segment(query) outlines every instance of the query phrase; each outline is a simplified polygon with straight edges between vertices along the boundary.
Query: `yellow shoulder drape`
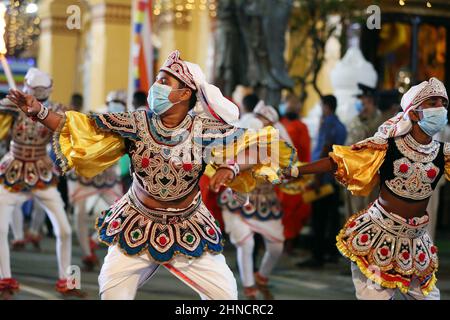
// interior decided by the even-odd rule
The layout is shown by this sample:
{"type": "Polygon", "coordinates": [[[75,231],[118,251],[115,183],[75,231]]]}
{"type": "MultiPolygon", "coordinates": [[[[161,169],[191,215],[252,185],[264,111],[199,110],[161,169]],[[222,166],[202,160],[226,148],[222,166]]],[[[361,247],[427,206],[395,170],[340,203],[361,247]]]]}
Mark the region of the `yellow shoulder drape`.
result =
{"type": "Polygon", "coordinates": [[[269,182],[273,184],[277,184],[281,183],[281,169],[293,166],[297,161],[297,154],[295,148],[284,141],[279,139],[278,131],[272,127],[268,126],[260,130],[246,130],[244,134],[236,142],[221,149],[214,149],[213,153],[216,163],[209,164],[205,172],[208,176],[212,177],[218,167],[217,163],[231,158],[241,165],[246,164],[254,164],[250,169],[243,171],[230,183],[227,186],[240,193],[247,193],[253,190],[258,183],[269,182]]]}
{"type": "Polygon", "coordinates": [[[384,160],[386,154],[386,150],[381,150],[369,148],[365,148],[358,150],[352,150],[352,148],[348,146],[333,145],[333,151],[329,155],[336,163],[338,167],[335,176],[338,181],[347,187],[348,190],[354,195],[366,196],[370,193],[374,186],[378,183],[379,179],[378,171],[384,160]]]}
{"type": "Polygon", "coordinates": [[[93,120],[86,115],[75,111],[69,111],[65,113],[65,121],[61,130],[57,132],[54,141],[54,149],[59,159],[64,163],[62,164],[64,172],[70,168],[75,168],[76,173],[88,178],[92,178],[114,164],[117,161],[125,154],[125,143],[122,137],[115,133],[100,130],[95,124],[93,120]]]}
{"type": "Polygon", "coordinates": [[[6,138],[9,133],[11,127],[13,123],[14,119],[13,115],[4,113],[0,113],[0,140],[2,140],[6,138]]]}

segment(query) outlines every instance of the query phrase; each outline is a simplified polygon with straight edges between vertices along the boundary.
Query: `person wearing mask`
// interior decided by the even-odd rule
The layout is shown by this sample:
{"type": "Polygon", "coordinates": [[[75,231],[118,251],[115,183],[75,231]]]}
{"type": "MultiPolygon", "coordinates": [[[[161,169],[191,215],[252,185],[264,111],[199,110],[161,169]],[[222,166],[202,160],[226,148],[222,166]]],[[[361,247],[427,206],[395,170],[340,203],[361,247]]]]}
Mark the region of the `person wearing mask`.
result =
{"type": "MultiPolygon", "coordinates": [[[[287,252],[291,253],[294,247],[294,242],[301,230],[309,218],[311,213],[311,205],[304,202],[301,194],[293,195],[281,191],[277,187],[277,192],[282,207],[283,213],[284,236],[286,240],[285,247],[287,252]]],[[[284,127],[298,153],[299,161],[303,163],[311,162],[311,141],[307,126],[300,120],[300,103],[298,97],[291,93],[286,100],[286,107],[281,110],[283,115],[280,122],[284,127]]]]}
{"type": "MultiPolygon", "coordinates": [[[[64,203],[61,196],[56,187],[58,175],[53,163],[47,151],[47,145],[52,137],[52,132],[37,120],[47,115],[51,112],[57,115],[62,114],[65,109],[62,105],[51,102],[49,98],[53,85],[52,80],[49,75],[36,68],[30,68],[25,76],[24,89],[25,94],[44,108],[41,112],[37,112],[32,118],[28,117],[16,107],[4,107],[0,108],[1,122],[8,121],[9,127],[2,126],[3,134],[11,130],[12,136],[10,150],[0,161],[0,274],[0,291],[6,294],[11,294],[19,289],[19,283],[11,274],[8,240],[8,226],[15,209],[31,196],[40,206],[44,208],[52,223],[56,239],[56,245],[59,279],[56,284],[56,290],[63,294],[80,294],[79,290],[75,289],[68,284],[68,269],[71,264],[71,229],[64,208],[64,203]]],[[[17,103],[10,99],[13,105],[17,103]]]]}
{"type": "Polygon", "coordinates": [[[445,128],[448,121],[448,97],[445,85],[435,77],[410,88],[401,99],[402,112],[383,123],[374,136],[349,146],[333,145],[333,150],[322,159],[299,168],[299,175],[333,172],[337,180],[355,195],[367,196],[375,186],[380,185],[378,198],[364,210],[356,213],[348,219],[336,238],[340,253],[351,261],[352,278],[358,299],[383,300],[393,299],[397,291],[407,299],[428,300],[440,300],[440,292],[436,285],[436,273],[438,266],[438,249],[434,244],[427,229],[430,222],[430,217],[427,212],[427,205],[441,177],[445,175],[446,179],[450,181],[450,142],[437,142],[432,137],[445,128]]]}
{"type": "MultiPolygon", "coordinates": [[[[260,290],[265,299],[272,299],[273,297],[268,287],[269,277],[283,251],[284,236],[281,206],[273,185],[269,183],[264,183],[255,188],[250,194],[235,193],[230,189],[224,190],[220,195],[218,201],[222,208],[223,217],[225,224],[225,230],[228,234],[231,242],[237,248],[237,259],[240,276],[244,287],[244,296],[249,299],[256,299],[260,290]],[[254,272],[253,252],[255,248],[254,234],[261,234],[264,240],[265,252],[257,272],[254,272]]],[[[257,130],[269,125],[275,127],[279,120],[278,112],[271,106],[266,105],[261,100],[253,110],[253,120],[249,117],[237,123],[239,127],[257,130]]],[[[280,137],[290,143],[290,139],[286,132],[280,131],[280,137]]]]}
{"type": "Polygon", "coordinates": [[[199,294],[202,299],[237,299],[236,281],[223,256],[223,237],[213,218],[202,202],[197,182],[206,169],[211,173],[210,187],[217,192],[223,184],[238,190],[248,186],[248,192],[257,185],[255,175],[266,181],[280,184],[282,170],[294,173],[295,150],[277,138],[275,129],[268,127],[255,132],[236,127],[239,113],[238,107],[224,97],[218,88],[206,82],[205,76],[198,65],[182,60],[178,50],[170,54],[160,70],[149,92],[148,99],[151,111],[142,110],[130,112],[85,115],[71,110],[60,116],[49,110],[30,95],[11,89],[8,97],[29,117],[38,116],[38,120],[51,130],[56,132],[55,148],[64,170],[75,167],[77,174],[90,178],[111,166],[125,153],[130,154],[133,183],[128,192],[97,219],[96,227],[101,241],[109,246],[99,277],[100,294],[102,299],[133,299],[139,287],[152,277],[159,267],[163,267],[199,294]],[[266,152],[250,160],[244,156],[252,147],[266,152]],[[267,152],[272,146],[279,149],[275,154],[267,152]]]}
{"type": "MultiPolygon", "coordinates": [[[[365,85],[359,82],[358,85],[360,92],[357,96],[358,99],[357,104],[357,109],[359,113],[351,122],[348,127],[348,132],[346,144],[349,145],[365,139],[373,135],[377,130],[383,121],[382,114],[377,105],[379,95],[376,89],[365,85]]],[[[346,215],[347,217],[356,212],[362,210],[371,202],[376,198],[376,192],[366,197],[353,196],[350,192],[346,191],[345,192],[346,215]]]]}
{"type": "Polygon", "coordinates": [[[137,91],[133,93],[132,105],[135,111],[136,110],[148,110],[147,98],[147,94],[145,92],[141,91],[137,91]]]}

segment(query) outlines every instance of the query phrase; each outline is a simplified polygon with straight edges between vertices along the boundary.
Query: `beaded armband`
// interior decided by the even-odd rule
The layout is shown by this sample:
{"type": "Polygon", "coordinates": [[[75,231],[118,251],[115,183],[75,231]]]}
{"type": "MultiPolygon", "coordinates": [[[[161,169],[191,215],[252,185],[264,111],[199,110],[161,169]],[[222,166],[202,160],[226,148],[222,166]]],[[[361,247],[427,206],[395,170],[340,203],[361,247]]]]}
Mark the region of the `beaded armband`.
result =
{"type": "Polygon", "coordinates": [[[39,120],[43,120],[47,117],[49,113],[49,109],[42,104],[40,104],[41,106],[40,110],[37,114],[36,116],[39,120]]]}

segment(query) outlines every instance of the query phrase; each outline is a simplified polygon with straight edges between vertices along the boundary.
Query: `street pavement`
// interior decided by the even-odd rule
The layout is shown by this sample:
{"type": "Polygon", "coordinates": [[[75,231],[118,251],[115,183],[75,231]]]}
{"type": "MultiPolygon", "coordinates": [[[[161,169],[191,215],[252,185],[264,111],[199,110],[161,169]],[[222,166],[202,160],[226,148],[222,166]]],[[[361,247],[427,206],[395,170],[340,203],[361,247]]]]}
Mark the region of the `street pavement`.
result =
{"type": "MultiPolygon", "coordinates": [[[[291,255],[283,254],[270,280],[270,289],[275,299],[296,300],[351,300],[355,299],[348,262],[343,257],[336,264],[326,264],[322,269],[300,269],[294,264],[308,258],[307,252],[303,249],[296,248],[291,255]]],[[[11,252],[11,261],[13,276],[17,278],[21,285],[21,291],[12,298],[17,300],[34,299],[54,300],[65,299],[79,299],[72,297],[63,297],[53,289],[57,278],[57,266],[55,250],[55,238],[44,238],[42,242],[42,249],[39,253],[29,246],[23,251],[11,252]]],[[[154,277],[139,289],[136,299],[147,300],[195,300],[200,298],[197,294],[163,268],[160,268],[154,277]]],[[[439,248],[440,258],[440,268],[438,274],[438,286],[441,291],[441,299],[450,299],[450,234],[438,234],[437,244],[439,248]]],[[[97,278],[99,273],[99,266],[92,272],[81,271],[81,287],[88,295],[86,299],[99,299],[97,278]]],[[[234,248],[228,241],[224,251],[227,262],[233,271],[238,282],[240,298],[242,300],[242,288],[237,270],[234,248]]],[[[73,242],[73,264],[81,267],[81,253],[75,236],[73,242]]],[[[106,247],[101,247],[97,252],[101,263],[107,251],[106,247]]]]}

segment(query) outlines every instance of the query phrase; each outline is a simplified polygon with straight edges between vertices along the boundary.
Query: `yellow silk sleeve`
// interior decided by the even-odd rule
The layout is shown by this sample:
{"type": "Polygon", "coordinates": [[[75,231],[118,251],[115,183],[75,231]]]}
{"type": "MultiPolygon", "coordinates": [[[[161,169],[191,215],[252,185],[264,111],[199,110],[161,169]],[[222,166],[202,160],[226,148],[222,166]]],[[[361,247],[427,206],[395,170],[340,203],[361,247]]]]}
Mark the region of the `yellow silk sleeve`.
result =
{"type": "Polygon", "coordinates": [[[242,137],[233,143],[222,148],[213,150],[213,155],[216,162],[209,165],[205,173],[211,177],[219,166],[220,161],[225,161],[231,159],[241,165],[251,165],[251,168],[241,172],[227,186],[240,193],[247,193],[251,191],[260,183],[269,182],[273,184],[281,184],[281,169],[293,166],[297,159],[297,154],[295,148],[286,142],[279,139],[278,131],[272,127],[268,126],[260,130],[246,130],[242,137]]]}
{"type": "Polygon", "coordinates": [[[8,135],[14,119],[13,115],[4,113],[0,113],[0,140],[1,140],[5,139],[8,135]]]}
{"type": "Polygon", "coordinates": [[[338,167],[334,177],[342,184],[354,195],[364,196],[368,195],[379,180],[379,176],[378,172],[384,160],[386,154],[386,150],[378,150],[370,148],[365,148],[358,150],[352,150],[352,148],[348,146],[333,145],[333,151],[329,155],[334,160],[338,167]]]}
{"type": "Polygon", "coordinates": [[[102,130],[96,126],[94,120],[90,119],[87,115],[73,111],[69,111],[65,113],[65,121],[61,129],[55,133],[54,142],[55,153],[62,164],[63,172],[73,167],[77,174],[88,178],[92,178],[111,166],[123,156],[126,150],[124,140],[122,137],[115,133],[102,130]]]}

